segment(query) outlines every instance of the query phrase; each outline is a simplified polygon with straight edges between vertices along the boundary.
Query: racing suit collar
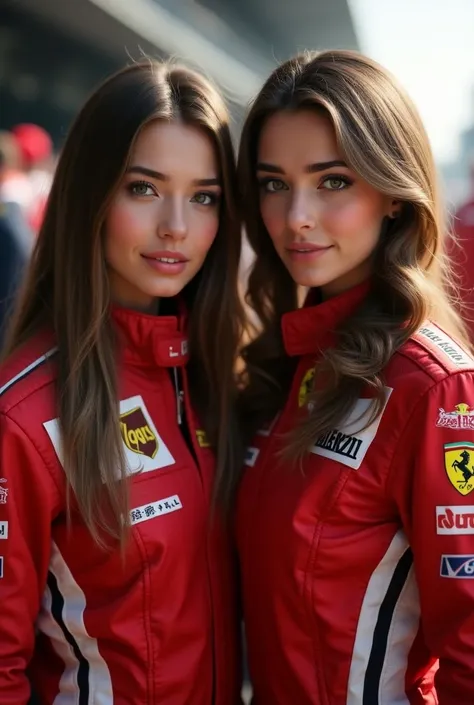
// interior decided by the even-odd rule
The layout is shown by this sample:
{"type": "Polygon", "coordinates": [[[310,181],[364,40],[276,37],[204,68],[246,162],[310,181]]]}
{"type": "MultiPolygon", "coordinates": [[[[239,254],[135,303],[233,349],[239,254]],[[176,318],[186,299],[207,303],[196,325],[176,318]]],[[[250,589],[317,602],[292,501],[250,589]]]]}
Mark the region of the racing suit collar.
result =
{"type": "Polygon", "coordinates": [[[317,290],[310,290],[305,305],[301,308],[284,314],[282,318],[282,331],[284,346],[288,356],[298,356],[315,353],[333,346],[336,342],[336,330],[339,324],[354,312],[367,295],[370,285],[370,281],[366,281],[361,284],[337,296],[315,305],[311,305],[318,295],[317,290]]]}
{"type": "Polygon", "coordinates": [[[111,310],[112,317],[115,323],[119,338],[121,354],[125,360],[139,366],[151,366],[174,367],[186,365],[188,359],[188,340],[184,331],[186,321],[186,317],[184,313],[178,316],[165,316],[153,315],[140,312],[114,305],[111,310]]]}

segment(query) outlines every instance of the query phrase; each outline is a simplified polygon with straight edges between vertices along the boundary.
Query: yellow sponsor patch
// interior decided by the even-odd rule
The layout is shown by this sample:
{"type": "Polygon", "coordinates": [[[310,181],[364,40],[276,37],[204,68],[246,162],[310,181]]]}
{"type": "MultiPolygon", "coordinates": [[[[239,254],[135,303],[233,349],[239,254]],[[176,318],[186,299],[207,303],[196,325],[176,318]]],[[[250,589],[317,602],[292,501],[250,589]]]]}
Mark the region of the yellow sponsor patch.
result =
{"type": "Polygon", "coordinates": [[[205,431],[201,429],[197,429],[199,430],[196,430],[196,436],[198,444],[201,448],[207,448],[211,447],[211,445],[208,439],[205,431]]]}
{"type": "Polygon", "coordinates": [[[298,395],[298,404],[300,408],[305,405],[309,396],[313,389],[313,381],[315,372],[315,368],[313,367],[306,372],[301,382],[298,395]]]}

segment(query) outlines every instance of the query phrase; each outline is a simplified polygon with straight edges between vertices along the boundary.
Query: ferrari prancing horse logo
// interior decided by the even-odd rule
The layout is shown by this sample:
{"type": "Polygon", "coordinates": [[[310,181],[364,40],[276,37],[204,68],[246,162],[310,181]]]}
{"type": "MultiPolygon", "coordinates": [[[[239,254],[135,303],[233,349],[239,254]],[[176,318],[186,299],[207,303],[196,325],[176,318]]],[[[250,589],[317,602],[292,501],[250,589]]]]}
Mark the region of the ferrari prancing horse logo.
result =
{"type": "Polygon", "coordinates": [[[444,444],[445,466],[446,472],[451,483],[456,490],[461,494],[465,496],[474,490],[474,443],[470,442],[444,444]]]}

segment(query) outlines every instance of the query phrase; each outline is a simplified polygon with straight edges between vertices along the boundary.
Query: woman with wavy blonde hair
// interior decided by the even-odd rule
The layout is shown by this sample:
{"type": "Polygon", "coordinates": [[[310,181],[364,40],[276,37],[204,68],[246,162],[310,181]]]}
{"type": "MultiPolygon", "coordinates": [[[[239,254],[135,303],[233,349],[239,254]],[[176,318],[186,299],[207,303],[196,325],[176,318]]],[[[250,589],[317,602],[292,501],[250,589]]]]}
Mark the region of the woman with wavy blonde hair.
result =
{"type": "Polygon", "coordinates": [[[250,441],[237,507],[237,532],[251,676],[258,705],[388,705],[434,703],[465,705],[474,701],[474,549],[470,535],[474,533],[474,388],[474,366],[463,325],[448,295],[448,269],[443,253],[446,233],[429,142],[416,109],[392,76],[377,63],[352,51],[333,51],[296,56],[275,70],[255,100],[243,130],[239,164],[246,229],[256,255],[246,297],[261,325],[244,351],[247,380],[240,402],[250,441]],[[303,307],[297,306],[301,289],[309,289],[303,307]]]}

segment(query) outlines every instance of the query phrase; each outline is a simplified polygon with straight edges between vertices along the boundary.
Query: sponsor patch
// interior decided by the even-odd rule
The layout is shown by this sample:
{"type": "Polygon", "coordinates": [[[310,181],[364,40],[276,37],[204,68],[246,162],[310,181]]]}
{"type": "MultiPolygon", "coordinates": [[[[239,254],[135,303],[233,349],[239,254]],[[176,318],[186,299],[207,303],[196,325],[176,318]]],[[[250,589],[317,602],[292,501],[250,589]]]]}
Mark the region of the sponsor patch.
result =
{"type": "Polygon", "coordinates": [[[138,406],[120,414],[120,428],[122,437],[125,444],[128,449],[135,453],[146,456],[151,459],[155,457],[159,448],[157,437],[148,424],[141,406],[138,406]]]}
{"type": "Polygon", "coordinates": [[[205,431],[201,429],[197,430],[196,431],[196,436],[198,444],[201,448],[207,448],[211,447],[211,445],[208,439],[205,431]]]}
{"type": "Polygon", "coordinates": [[[442,555],[441,560],[441,567],[440,571],[441,577],[450,578],[474,578],[474,555],[442,555]]]}
{"type": "Polygon", "coordinates": [[[247,447],[245,451],[244,464],[248,466],[253,467],[255,464],[260,451],[259,450],[258,448],[251,447],[247,447]]]}
{"type": "Polygon", "coordinates": [[[454,534],[463,535],[474,534],[474,504],[467,506],[436,506],[436,512],[437,534],[444,535],[454,534]]]}
{"type": "Polygon", "coordinates": [[[453,486],[461,495],[466,496],[474,489],[474,469],[473,465],[474,455],[474,443],[470,442],[461,442],[457,443],[444,444],[445,468],[448,478],[453,486]]]}
{"type": "Polygon", "coordinates": [[[8,493],[9,491],[6,487],[2,487],[2,485],[7,483],[7,481],[5,478],[1,478],[0,481],[0,504],[7,504],[8,493]]]}
{"type": "Polygon", "coordinates": [[[159,517],[182,509],[182,505],[178,495],[174,495],[169,497],[135,508],[130,511],[130,523],[133,525],[159,517]]]}
{"type": "Polygon", "coordinates": [[[474,410],[472,410],[470,406],[465,403],[458,403],[452,411],[446,411],[440,407],[436,425],[436,427],[447,428],[457,430],[474,430],[474,410]]]}
{"type": "MultiPolygon", "coordinates": [[[[175,463],[174,459],[158,432],[141,396],[137,395],[133,397],[120,401],[120,429],[124,445],[127,468],[127,474],[133,474],[139,472],[147,472],[166,467],[175,463]]],[[[62,465],[64,464],[58,419],[53,419],[43,424],[45,429],[49,436],[62,465]]]]}
{"type": "Polygon", "coordinates": [[[346,422],[340,428],[329,432],[319,439],[311,449],[312,453],[334,460],[354,469],[358,469],[375,437],[384,411],[393,389],[385,387],[385,404],[381,415],[364,430],[360,430],[370,415],[371,399],[359,399],[356,403],[346,422]]]}
{"type": "Polygon", "coordinates": [[[0,540],[3,539],[7,539],[8,537],[8,521],[0,521],[0,540]]]}
{"type": "Polygon", "coordinates": [[[473,358],[466,352],[444,332],[432,323],[431,323],[420,328],[417,333],[420,337],[424,338],[431,343],[438,349],[445,354],[448,359],[458,367],[472,367],[474,364],[473,358]]]}
{"type": "Polygon", "coordinates": [[[315,367],[308,369],[303,378],[300,385],[298,396],[298,405],[301,409],[301,407],[305,406],[308,397],[313,389],[313,383],[315,372],[315,367]]]}

